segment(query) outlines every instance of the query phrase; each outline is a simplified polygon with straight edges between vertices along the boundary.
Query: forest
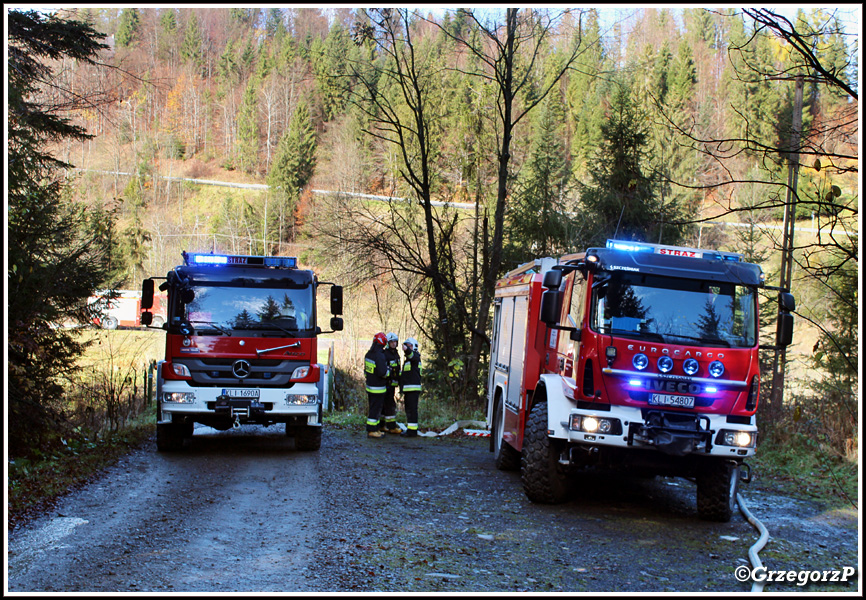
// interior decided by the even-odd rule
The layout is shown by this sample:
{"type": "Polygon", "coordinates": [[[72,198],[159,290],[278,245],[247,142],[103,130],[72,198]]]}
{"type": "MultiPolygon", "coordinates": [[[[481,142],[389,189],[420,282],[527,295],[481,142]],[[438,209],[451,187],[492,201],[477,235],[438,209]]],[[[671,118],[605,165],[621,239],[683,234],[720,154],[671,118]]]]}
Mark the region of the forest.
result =
{"type": "MultiPolygon", "coordinates": [[[[601,14],[598,9],[462,9],[427,12],[401,8],[78,8],[49,13],[9,10],[8,353],[10,430],[20,451],[46,444],[66,414],[70,376],[85,345],[63,323],[92,320],[86,300],[93,290],[137,289],[145,277],[163,275],[179,262],[181,250],[298,256],[302,264],[348,290],[346,339],[367,339],[380,329],[418,337],[425,349],[425,389],[460,413],[483,406],[494,284],[505,273],[530,259],[576,252],[612,238],[734,251],[763,266],[769,283],[791,288],[797,298],[798,335],[786,358],[789,378],[783,393],[770,389],[779,355],[768,351],[759,414],[777,443],[798,431],[819,441],[830,453],[851,459],[858,453],[859,109],[859,22],[851,29],[851,16],[859,7],[799,10],[789,18],[767,9],[637,8],[601,14]]],[[[761,327],[771,344],[776,312],[768,292],[761,327]]],[[[342,360],[348,377],[360,377],[351,352],[342,360]]]]}

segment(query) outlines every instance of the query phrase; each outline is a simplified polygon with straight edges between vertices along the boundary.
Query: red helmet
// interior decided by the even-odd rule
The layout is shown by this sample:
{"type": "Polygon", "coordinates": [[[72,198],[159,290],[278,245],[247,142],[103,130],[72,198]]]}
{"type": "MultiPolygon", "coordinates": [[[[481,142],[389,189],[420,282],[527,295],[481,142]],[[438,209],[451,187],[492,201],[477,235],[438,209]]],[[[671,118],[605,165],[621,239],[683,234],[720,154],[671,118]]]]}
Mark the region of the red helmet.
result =
{"type": "Polygon", "coordinates": [[[387,340],[386,335],[382,332],[378,332],[380,333],[375,334],[373,338],[374,342],[375,342],[383,346],[387,345],[387,340]]]}

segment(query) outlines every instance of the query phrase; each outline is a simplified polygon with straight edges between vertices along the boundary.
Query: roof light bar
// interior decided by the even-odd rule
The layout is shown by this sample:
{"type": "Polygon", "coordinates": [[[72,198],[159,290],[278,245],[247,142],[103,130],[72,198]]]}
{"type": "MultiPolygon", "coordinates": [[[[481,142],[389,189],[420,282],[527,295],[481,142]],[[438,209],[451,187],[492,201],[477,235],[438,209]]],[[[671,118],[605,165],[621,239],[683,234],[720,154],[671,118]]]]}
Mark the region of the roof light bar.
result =
{"type": "Polygon", "coordinates": [[[720,251],[662,245],[640,242],[626,242],[608,239],[606,244],[606,248],[620,251],[631,252],[650,252],[663,255],[689,257],[694,258],[713,259],[737,262],[742,261],[744,255],[737,253],[720,251]]]}
{"type": "Polygon", "coordinates": [[[225,255],[209,254],[189,253],[183,252],[184,263],[188,266],[213,266],[258,267],[281,268],[297,268],[297,257],[291,257],[254,256],[236,255],[225,255]]]}

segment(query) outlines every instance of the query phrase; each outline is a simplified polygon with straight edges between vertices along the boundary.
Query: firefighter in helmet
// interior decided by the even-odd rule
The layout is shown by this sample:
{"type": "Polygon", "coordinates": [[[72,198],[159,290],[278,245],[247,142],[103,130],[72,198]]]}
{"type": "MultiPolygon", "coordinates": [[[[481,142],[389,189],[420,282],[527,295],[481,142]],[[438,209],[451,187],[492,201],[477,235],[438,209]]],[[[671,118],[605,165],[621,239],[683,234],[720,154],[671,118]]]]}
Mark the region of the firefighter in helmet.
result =
{"type": "Polygon", "coordinates": [[[367,437],[380,438],[384,436],[378,426],[389,381],[389,369],[384,352],[387,340],[383,331],[374,335],[371,347],[365,356],[364,366],[369,409],[366,423],[367,437]]]}
{"type": "Polygon", "coordinates": [[[403,343],[404,361],[400,378],[400,386],[403,396],[407,420],[407,430],[402,434],[406,437],[418,437],[418,407],[421,390],[421,358],[418,348],[418,341],[414,338],[410,337],[403,343]]]}
{"type": "Polygon", "coordinates": [[[382,411],[382,418],[380,422],[380,429],[385,432],[399,435],[402,431],[397,422],[396,411],[397,413],[396,395],[396,391],[399,386],[400,378],[400,357],[397,347],[399,339],[396,333],[390,332],[386,334],[387,343],[384,352],[389,368],[390,374],[384,399],[382,411]]]}

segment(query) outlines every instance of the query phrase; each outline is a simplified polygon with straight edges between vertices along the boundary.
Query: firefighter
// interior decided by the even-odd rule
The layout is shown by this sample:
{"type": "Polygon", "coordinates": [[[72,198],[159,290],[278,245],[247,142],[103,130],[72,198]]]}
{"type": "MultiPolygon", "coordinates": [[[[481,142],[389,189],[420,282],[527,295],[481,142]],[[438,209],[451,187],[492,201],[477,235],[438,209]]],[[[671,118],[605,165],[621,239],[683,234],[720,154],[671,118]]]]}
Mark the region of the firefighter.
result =
{"type": "Polygon", "coordinates": [[[399,386],[400,380],[400,357],[397,347],[399,339],[396,333],[390,332],[386,335],[387,343],[384,352],[389,367],[390,373],[389,380],[386,389],[382,411],[382,418],[380,422],[380,430],[392,434],[400,434],[402,431],[397,422],[396,411],[397,413],[396,395],[396,391],[399,386]]]}
{"type": "Polygon", "coordinates": [[[403,394],[404,403],[407,416],[407,429],[402,435],[406,437],[418,437],[418,407],[421,390],[421,358],[418,348],[418,341],[410,336],[402,345],[405,358],[400,379],[400,387],[403,394]]]}
{"type": "Polygon", "coordinates": [[[370,350],[366,353],[364,366],[369,409],[366,424],[367,435],[371,438],[381,438],[385,435],[379,430],[378,426],[389,381],[389,369],[384,351],[388,339],[382,331],[374,335],[370,350]]]}

